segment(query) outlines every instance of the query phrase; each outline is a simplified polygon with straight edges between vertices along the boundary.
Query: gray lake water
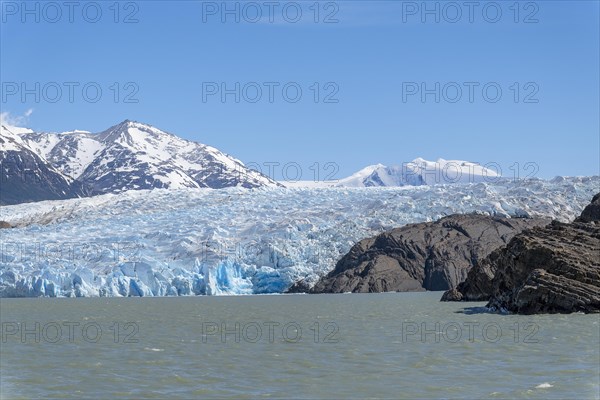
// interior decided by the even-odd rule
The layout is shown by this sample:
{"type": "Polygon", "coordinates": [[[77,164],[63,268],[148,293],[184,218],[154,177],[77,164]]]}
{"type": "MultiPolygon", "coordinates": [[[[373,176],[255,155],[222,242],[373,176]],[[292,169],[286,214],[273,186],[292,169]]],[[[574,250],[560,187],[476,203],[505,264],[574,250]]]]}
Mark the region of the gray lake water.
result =
{"type": "Polygon", "coordinates": [[[329,398],[599,398],[599,371],[600,316],[583,314],[522,316],[483,313],[483,303],[439,303],[441,292],[356,295],[295,295],[163,298],[0,299],[0,314],[2,326],[0,373],[2,399],[25,398],[329,398]]]}

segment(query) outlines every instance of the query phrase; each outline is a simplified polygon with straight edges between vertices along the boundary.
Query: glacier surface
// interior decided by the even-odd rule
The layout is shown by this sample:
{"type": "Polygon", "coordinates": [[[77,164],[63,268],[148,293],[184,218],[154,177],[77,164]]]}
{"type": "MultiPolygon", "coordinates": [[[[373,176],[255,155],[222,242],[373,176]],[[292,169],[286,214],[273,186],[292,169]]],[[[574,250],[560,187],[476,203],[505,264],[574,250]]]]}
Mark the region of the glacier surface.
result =
{"type": "Polygon", "coordinates": [[[475,212],[513,217],[544,216],[566,221],[574,219],[600,188],[600,176],[575,178],[556,178],[550,181],[537,179],[474,184],[384,188],[289,188],[165,189],[131,191],[88,198],[38,202],[1,207],[0,220],[8,222],[16,228],[0,230],[0,297],[18,297],[155,296],[281,293],[297,280],[304,279],[310,284],[334,268],[336,261],[359,240],[405,224],[434,220],[449,214],[475,212]]]}

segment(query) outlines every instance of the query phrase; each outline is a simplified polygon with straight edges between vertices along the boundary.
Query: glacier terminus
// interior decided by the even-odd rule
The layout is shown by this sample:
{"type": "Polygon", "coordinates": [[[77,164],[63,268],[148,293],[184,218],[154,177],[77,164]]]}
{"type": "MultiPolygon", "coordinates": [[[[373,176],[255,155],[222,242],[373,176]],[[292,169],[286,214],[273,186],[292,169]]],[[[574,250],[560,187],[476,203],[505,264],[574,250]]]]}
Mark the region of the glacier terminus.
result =
{"type": "Polygon", "coordinates": [[[0,297],[172,296],[282,293],[299,279],[312,284],[332,269],[337,261],[356,241],[408,223],[432,221],[449,214],[474,212],[515,218],[541,216],[567,221],[576,217],[600,185],[600,176],[567,178],[518,180],[500,179],[493,183],[368,188],[297,188],[267,187],[250,189],[237,187],[220,189],[198,188],[135,190],[86,198],[36,202],[5,206],[0,209],[0,219],[12,225],[13,229],[3,229],[0,252],[0,297]]]}

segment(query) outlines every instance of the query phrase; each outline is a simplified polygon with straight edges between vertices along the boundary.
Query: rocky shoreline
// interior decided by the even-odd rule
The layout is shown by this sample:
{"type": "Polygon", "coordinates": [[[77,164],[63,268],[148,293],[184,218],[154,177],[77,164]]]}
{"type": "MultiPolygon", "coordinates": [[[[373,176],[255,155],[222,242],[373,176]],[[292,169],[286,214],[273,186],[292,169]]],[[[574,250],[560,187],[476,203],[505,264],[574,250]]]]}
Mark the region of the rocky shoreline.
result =
{"type": "Polygon", "coordinates": [[[286,293],[367,293],[401,291],[446,290],[441,301],[488,301],[487,307],[493,310],[523,314],[584,312],[589,313],[600,313],[600,192],[575,220],[570,223],[540,219],[492,217],[474,214],[448,216],[434,222],[407,225],[358,242],[336,265],[334,269],[311,287],[304,281],[296,282],[286,293]]]}
{"type": "Polygon", "coordinates": [[[469,270],[496,249],[508,243],[512,237],[526,229],[547,224],[550,220],[538,218],[515,218],[495,217],[477,214],[449,215],[434,222],[412,224],[383,233],[373,238],[364,239],[355,245],[337,264],[333,271],[323,277],[310,289],[303,281],[297,282],[287,293],[307,292],[312,293],[369,293],[399,291],[445,290],[456,286],[466,279],[469,270]]]}
{"type": "Polygon", "coordinates": [[[579,217],[573,223],[563,223],[555,221],[548,225],[527,230],[514,237],[507,246],[497,250],[470,271],[465,281],[443,294],[442,301],[466,301],[475,300],[488,301],[488,308],[522,314],[547,313],[565,313],[576,312],[595,313],[600,312],[600,192],[592,200],[579,217]]]}

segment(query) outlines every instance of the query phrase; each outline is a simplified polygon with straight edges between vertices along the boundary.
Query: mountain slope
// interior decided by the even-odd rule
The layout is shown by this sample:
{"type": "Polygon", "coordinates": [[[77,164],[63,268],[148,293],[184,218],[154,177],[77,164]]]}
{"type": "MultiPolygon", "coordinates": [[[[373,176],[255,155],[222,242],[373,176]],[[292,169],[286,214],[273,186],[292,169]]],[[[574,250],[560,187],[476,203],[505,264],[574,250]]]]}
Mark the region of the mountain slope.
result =
{"type": "Polygon", "coordinates": [[[204,187],[212,188],[237,187],[253,188],[267,186],[277,186],[277,183],[256,171],[246,168],[242,162],[221,152],[215,148],[186,140],[148,125],[130,121],[125,121],[97,135],[97,140],[102,144],[103,148],[85,170],[79,178],[87,187],[94,187],[93,194],[126,190],[130,189],[204,187]]]}
{"type": "Polygon", "coordinates": [[[104,147],[100,142],[95,139],[95,135],[85,131],[73,131],[62,133],[29,133],[22,136],[23,140],[33,151],[47,159],[50,163],[64,174],[76,179],[82,174],[85,169],[93,160],[104,147]]]}
{"type": "Polygon", "coordinates": [[[76,196],[79,191],[79,185],[56,169],[45,159],[29,149],[18,134],[14,132],[12,128],[2,125],[0,131],[0,204],[4,205],[43,200],[62,199],[76,196]]]}
{"type": "MultiPolygon", "coordinates": [[[[30,165],[35,154],[35,164],[60,175],[69,182],[70,190],[65,189],[56,182],[49,186],[47,197],[43,193],[43,186],[24,188],[38,193],[19,197],[17,187],[12,184],[4,192],[11,202],[30,201],[71,197],[75,193],[82,195],[93,195],[145,189],[162,188],[178,189],[185,188],[213,188],[236,187],[253,188],[280,185],[259,172],[246,168],[242,162],[210,146],[186,140],[146,124],[126,120],[98,134],[82,131],[59,133],[40,133],[20,128],[11,131],[11,141],[19,145],[18,151],[26,153],[30,165]]],[[[10,157],[3,145],[2,152],[4,158],[10,157]]],[[[8,175],[18,172],[13,169],[6,169],[8,175]]],[[[10,176],[6,179],[18,179],[10,176]]]]}

